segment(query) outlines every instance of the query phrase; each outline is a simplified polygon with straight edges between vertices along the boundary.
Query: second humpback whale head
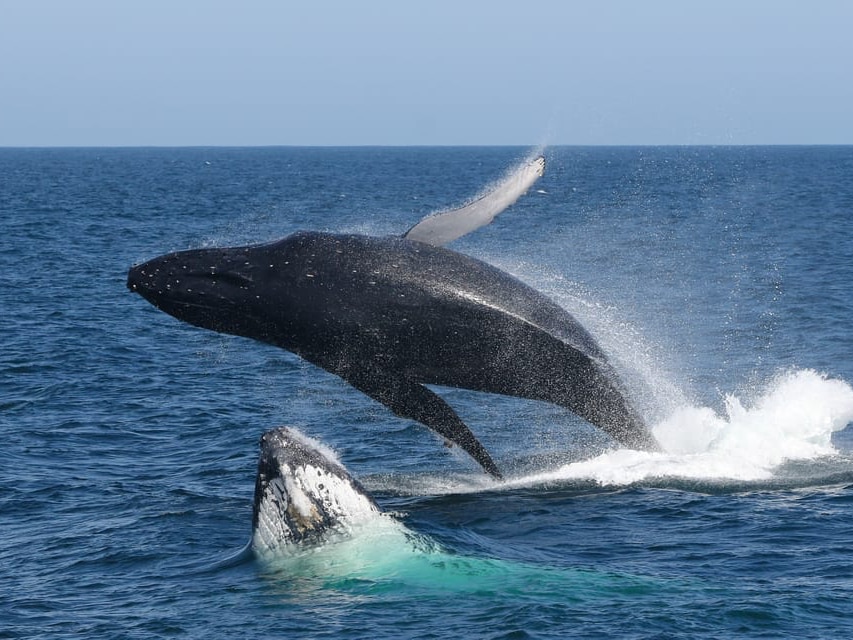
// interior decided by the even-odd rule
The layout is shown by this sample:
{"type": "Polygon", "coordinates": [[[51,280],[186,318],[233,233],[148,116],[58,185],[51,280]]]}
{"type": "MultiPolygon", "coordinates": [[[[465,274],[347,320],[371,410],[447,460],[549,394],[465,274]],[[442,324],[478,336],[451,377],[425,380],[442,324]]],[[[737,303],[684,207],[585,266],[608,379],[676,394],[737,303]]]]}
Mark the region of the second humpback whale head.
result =
{"type": "Polygon", "coordinates": [[[348,527],[370,520],[381,513],[376,503],[324,446],[292,429],[282,427],[265,432],[261,439],[259,459],[254,498],[252,548],[262,556],[275,555],[287,549],[290,545],[322,541],[325,534],[344,531],[348,527]]]}

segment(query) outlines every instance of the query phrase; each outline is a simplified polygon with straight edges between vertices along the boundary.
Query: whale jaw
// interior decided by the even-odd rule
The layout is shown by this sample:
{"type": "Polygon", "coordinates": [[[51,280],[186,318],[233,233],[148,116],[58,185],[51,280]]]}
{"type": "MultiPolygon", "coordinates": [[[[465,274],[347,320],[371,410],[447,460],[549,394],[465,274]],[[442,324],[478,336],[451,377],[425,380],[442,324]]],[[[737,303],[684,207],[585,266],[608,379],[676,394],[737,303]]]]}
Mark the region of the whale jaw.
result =
{"type": "Polygon", "coordinates": [[[265,432],[260,441],[260,453],[254,498],[252,548],[260,556],[273,556],[284,553],[295,546],[321,544],[329,534],[346,532],[348,528],[377,516],[381,513],[376,503],[325,447],[292,429],[282,427],[265,432]]]}

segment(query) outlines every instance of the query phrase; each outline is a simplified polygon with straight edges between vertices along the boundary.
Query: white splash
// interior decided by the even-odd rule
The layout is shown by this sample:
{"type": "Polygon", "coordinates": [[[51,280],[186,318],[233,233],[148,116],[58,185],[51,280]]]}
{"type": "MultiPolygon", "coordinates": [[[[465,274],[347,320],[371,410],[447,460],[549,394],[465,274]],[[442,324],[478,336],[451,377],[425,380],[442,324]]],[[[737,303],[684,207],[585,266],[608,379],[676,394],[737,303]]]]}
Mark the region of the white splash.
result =
{"type": "Polygon", "coordinates": [[[811,370],[799,370],[780,375],[749,407],[732,394],[725,398],[726,416],[720,416],[708,407],[681,406],[652,429],[665,451],[660,453],[641,452],[623,449],[609,452],[588,460],[568,464],[552,471],[510,481],[509,485],[526,485],[544,482],[572,480],[592,480],[602,485],[624,486],[653,478],[717,479],[743,481],[757,481],[772,478],[776,468],[786,461],[809,460],[837,453],[831,441],[832,433],[845,428],[853,419],[853,387],[841,380],[829,379],[811,370]]]}
{"type": "Polygon", "coordinates": [[[291,426],[287,428],[291,436],[296,440],[301,442],[307,449],[316,451],[324,458],[331,461],[338,466],[344,467],[336,451],[321,441],[307,435],[297,428],[291,426]]]}
{"type": "Polygon", "coordinates": [[[390,516],[376,512],[374,517],[330,530],[323,538],[310,544],[298,544],[276,549],[275,553],[268,552],[256,555],[268,569],[285,571],[291,579],[306,576],[321,577],[347,576],[351,578],[368,578],[393,574],[395,567],[424,552],[419,545],[421,540],[412,534],[398,521],[390,516]]]}

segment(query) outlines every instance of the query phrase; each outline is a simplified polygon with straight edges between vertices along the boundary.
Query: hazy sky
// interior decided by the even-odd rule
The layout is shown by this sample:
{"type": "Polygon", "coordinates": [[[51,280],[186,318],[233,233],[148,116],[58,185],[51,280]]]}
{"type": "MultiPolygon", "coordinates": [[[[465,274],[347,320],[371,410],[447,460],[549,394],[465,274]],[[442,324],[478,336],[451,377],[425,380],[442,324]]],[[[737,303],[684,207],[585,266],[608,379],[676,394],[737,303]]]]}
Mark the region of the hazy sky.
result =
{"type": "Polygon", "coordinates": [[[853,144],[853,0],[587,0],[300,0],[0,0],[0,146],[200,145],[635,144],[853,144]]]}

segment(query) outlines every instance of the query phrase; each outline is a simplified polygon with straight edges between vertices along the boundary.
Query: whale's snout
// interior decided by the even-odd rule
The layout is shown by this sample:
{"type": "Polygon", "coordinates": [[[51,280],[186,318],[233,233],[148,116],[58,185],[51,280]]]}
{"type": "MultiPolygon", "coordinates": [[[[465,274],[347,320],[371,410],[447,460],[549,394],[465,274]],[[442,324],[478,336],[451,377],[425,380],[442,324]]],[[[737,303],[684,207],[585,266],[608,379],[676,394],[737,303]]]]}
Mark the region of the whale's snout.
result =
{"type": "Polygon", "coordinates": [[[219,332],[256,338],[269,334],[268,323],[264,318],[258,319],[254,311],[264,303],[263,288],[256,284],[266,276],[265,265],[275,265],[275,258],[254,255],[259,252],[252,247],[218,248],[179,251],[163,255],[130,267],[127,276],[127,289],[141,296],[155,307],[184,322],[219,332]]]}
{"type": "Polygon", "coordinates": [[[167,256],[153,259],[140,264],[134,265],[129,269],[127,277],[127,288],[132,292],[139,294],[156,306],[163,297],[168,296],[175,288],[175,284],[179,281],[175,272],[173,261],[167,256]]]}
{"type": "Polygon", "coordinates": [[[138,292],[141,287],[144,276],[144,271],[140,268],[144,265],[133,265],[128,272],[126,286],[132,292],[138,292]]]}
{"type": "Polygon", "coordinates": [[[281,427],[265,433],[261,439],[253,509],[253,549],[263,557],[271,557],[294,544],[321,542],[324,535],[338,531],[347,526],[374,518],[380,511],[374,501],[325,446],[292,429],[281,427]]]}

